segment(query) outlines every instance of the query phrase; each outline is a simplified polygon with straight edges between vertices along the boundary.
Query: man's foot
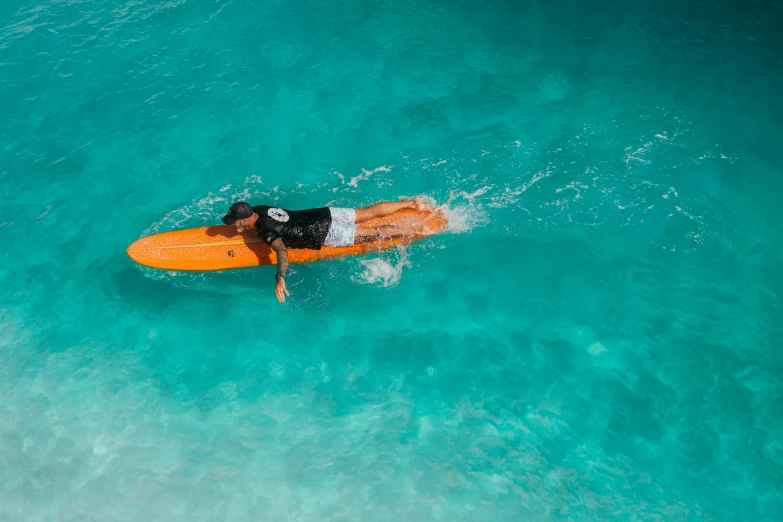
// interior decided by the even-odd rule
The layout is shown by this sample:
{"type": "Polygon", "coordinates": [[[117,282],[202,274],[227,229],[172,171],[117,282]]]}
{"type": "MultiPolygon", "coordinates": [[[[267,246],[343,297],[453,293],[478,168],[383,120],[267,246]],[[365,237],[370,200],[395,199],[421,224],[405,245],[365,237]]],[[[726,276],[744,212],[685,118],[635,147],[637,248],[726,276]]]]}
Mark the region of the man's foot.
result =
{"type": "Polygon", "coordinates": [[[413,229],[414,234],[420,236],[425,236],[434,235],[437,231],[431,226],[426,223],[421,223],[416,225],[413,229]]]}
{"type": "Polygon", "coordinates": [[[420,198],[414,198],[412,202],[412,208],[417,211],[420,212],[426,211],[430,212],[434,211],[434,207],[424,200],[420,198]]]}

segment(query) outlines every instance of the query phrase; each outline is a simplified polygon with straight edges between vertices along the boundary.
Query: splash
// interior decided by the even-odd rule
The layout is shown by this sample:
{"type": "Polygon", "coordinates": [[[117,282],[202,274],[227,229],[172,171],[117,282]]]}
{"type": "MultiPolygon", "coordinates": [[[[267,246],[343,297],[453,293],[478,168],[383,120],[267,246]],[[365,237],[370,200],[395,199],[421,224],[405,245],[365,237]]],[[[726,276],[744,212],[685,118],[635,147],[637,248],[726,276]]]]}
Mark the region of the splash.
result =
{"type": "MultiPolygon", "coordinates": [[[[489,222],[489,216],[480,201],[483,196],[491,191],[493,187],[486,186],[472,192],[460,191],[452,191],[445,204],[438,206],[435,199],[428,195],[406,196],[401,200],[423,199],[443,213],[449,221],[445,233],[467,233],[489,222]]],[[[400,248],[397,262],[381,257],[359,260],[362,270],[354,279],[359,283],[377,285],[387,288],[396,286],[400,282],[404,269],[412,266],[410,261],[408,249],[400,248]]]]}
{"type": "Polygon", "coordinates": [[[447,232],[454,233],[464,233],[469,232],[478,227],[486,224],[490,221],[488,213],[481,202],[481,198],[490,192],[494,188],[488,185],[480,188],[472,192],[462,191],[452,191],[446,203],[439,207],[448,220],[447,232]]]}
{"type": "Polygon", "coordinates": [[[377,285],[385,287],[391,287],[395,286],[399,283],[404,267],[411,267],[406,249],[401,247],[398,251],[400,256],[396,264],[394,264],[388,260],[383,258],[363,259],[359,261],[364,270],[355,278],[359,283],[377,285]]]}

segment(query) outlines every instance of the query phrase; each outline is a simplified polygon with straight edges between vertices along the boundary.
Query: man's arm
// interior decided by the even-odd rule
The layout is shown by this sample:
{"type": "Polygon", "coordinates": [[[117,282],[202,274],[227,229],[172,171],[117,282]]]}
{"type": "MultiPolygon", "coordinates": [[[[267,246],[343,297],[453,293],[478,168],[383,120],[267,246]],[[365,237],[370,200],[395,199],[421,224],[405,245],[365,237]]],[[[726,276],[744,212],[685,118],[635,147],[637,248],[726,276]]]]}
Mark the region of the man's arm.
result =
{"type": "Polygon", "coordinates": [[[270,248],[276,253],[278,269],[276,276],[276,280],[275,293],[280,303],[284,302],[286,296],[290,295],[287,291],[284,278],[288,267],[288,251],[281,239],[278,238],[270,244],[270,248]]]}

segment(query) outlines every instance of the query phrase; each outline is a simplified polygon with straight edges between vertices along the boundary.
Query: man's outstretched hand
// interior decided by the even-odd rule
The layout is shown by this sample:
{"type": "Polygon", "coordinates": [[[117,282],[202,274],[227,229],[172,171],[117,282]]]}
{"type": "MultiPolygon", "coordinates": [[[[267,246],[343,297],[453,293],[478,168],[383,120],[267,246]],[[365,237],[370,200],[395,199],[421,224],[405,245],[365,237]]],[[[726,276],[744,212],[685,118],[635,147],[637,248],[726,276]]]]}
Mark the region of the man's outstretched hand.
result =
{"type": "Polygon", "coordinates": [[[279,302],[282,303],[285,301],[285,297],[290,295],[286,287],[284,278],[279,278],[275,286],[275,293],[279,302]]]}

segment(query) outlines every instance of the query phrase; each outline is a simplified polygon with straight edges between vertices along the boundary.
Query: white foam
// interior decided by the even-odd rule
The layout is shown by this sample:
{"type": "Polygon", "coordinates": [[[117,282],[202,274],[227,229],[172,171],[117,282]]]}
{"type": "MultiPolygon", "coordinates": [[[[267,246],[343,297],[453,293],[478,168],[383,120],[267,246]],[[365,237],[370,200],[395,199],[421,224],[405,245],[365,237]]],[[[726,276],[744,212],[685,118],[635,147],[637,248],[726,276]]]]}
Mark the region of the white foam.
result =
{"type": "Polygon", "coordinates": [[[352,177],[346,184],[347,185],[358,189],[358,183],[365,180],[369,179],[373,174],[380,172],[384,172],[386,173],[391,172],[391,167],[386,166],[384,165],[371,170],[362,169],[362,173],[360,175],[352,177]]]}
{"type": "Polygon", "coordinates": [[[574,200],[583,198],[582,191],[590,188],[589,186],[581,182],[575,180],[566,185],[566,186],[555,189],[555,192],[558,193],[569,189],[575,191],[576,195],[574,196],[574,200]]]}
{"type": "Polygon", "coordinates": [[[276,201],[279,200],[279,196],[271,196],[277,187],[271,190],[264,190],[264,184],[259,175],[252,175],[245,179],[244,185],[240,188],[233,189],[231,184],[224,185],[217,191],[210,192],[202,198],[193,200],[189,203],[167,213],[159,220],[143,231],[142,236],[175,229],[216,224],[219,217],[224,214],[230,201],[249,200],[262,197],[276,201]]]}

